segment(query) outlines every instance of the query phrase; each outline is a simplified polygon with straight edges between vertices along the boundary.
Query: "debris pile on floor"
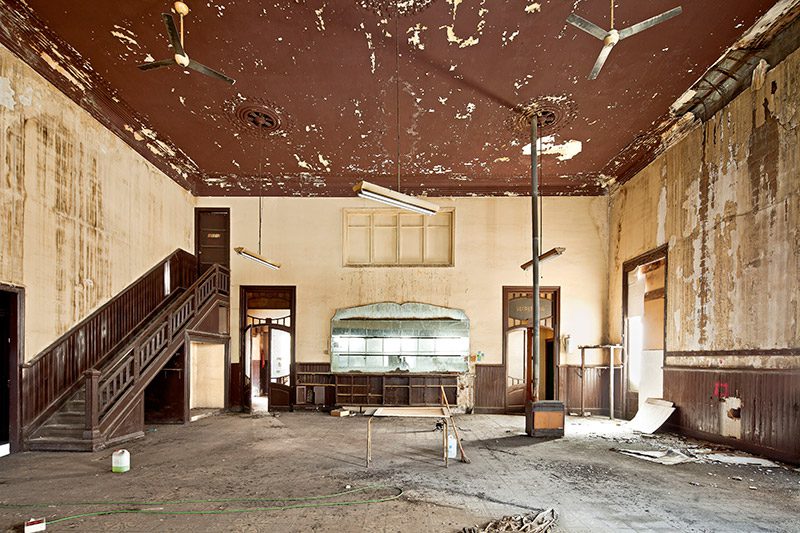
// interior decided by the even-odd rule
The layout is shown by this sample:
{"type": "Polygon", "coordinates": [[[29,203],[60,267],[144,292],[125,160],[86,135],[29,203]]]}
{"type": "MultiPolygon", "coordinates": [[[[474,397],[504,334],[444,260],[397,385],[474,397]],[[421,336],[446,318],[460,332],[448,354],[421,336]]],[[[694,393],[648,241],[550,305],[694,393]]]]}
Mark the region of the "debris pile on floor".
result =
{"type": "Polygon", "coordinates": [[[649,461],[667,465],[672,465],[689,462],[712,463],[721,463],[735,465],[743,465],[756,466],[762,468],[780,468],[779,464],[767,459],[743,453],[721,453],[710,448],[691,445],[684,449],[670,448],[659,450],[643,450],[623,448],[611,448],[611,451],[649,461]]]}
{"type": "Polygon", "coordinates": [[[553,508],[520,515],[510,515],[488,523],[482,528],[478,526],[472,527],[465,527],[461,533],[499,533],[503,532],[512,533],[546,533],[552,530],[556,523],[558,518],[558,514],[553,508]]]}
{"type": "Polygon", "coordinates": [[[640,450],[616,448],[611,448],[612,451],[649,461],[667,465],[671,465],[697,461],[694,457],[687,455],[676,449],[660,450],[640,450]]]}

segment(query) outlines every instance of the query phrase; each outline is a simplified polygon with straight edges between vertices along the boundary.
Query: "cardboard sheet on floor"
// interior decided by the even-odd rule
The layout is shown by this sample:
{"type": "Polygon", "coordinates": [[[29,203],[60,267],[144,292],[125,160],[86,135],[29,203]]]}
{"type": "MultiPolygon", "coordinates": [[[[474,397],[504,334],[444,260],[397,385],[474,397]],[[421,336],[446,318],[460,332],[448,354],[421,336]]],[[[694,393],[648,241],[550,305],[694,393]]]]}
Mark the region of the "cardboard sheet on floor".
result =
{"type": "Polygon", "coordinates": [[[696,461],[696,459],[685,454],[676,449],[662,450],[639,450],[614,448],[611,450],[633,457],[666,465],[672,465],[696,461]]]}
{"type": "Polygon", "coordinates": [[[727,464],[748,465],[772,468],[777,468],[779,465],[770,460],[758,457],[745,455],[737,455],[721,453],[712,453],[704,456],[704,458],[713,461],[727,464]]]}
{"type": "Polygon", "coordinates": [[[652,434],[662,426],[675,410],[673,403],[662,399],[652,398],[647,398],[644,404],[640,407],[635,416],[629,423],[629,427],[635,431],[648,434],[652,434]]]}

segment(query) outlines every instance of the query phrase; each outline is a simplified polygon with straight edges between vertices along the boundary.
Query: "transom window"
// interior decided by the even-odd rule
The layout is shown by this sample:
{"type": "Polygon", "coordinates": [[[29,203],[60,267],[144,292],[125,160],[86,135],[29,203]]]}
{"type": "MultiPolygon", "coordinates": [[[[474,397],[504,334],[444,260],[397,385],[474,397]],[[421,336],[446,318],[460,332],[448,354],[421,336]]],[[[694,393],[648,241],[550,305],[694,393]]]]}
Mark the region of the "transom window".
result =
{"type": "Polygon", "coordinates": [[[443,209],[439,213],[430,216],[417,214],[397,209],[345,209],[344,214],[344,266],[454,266],[453,241],[454,209],[443,209]]]}

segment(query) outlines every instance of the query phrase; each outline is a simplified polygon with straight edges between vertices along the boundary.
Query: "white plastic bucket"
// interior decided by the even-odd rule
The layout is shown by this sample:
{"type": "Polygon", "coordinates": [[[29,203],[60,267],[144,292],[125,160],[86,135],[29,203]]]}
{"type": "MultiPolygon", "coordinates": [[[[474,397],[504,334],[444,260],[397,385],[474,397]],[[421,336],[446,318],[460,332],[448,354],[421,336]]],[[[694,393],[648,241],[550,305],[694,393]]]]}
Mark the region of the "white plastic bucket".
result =
{"type": "Polygon", "coordinates": [[[123,473],[129,471],[130,467],[130,455],[128,451],[124,449],[120,449],[113,452],[112,457],[112,472],[117,473],[123,473]]]}
{"type": "Polygon", "coordinates": [[[452,435],[448,435],[448,458],[453,459],[457,457],[458,450],[458,446],[456,438],[452,435]]]}

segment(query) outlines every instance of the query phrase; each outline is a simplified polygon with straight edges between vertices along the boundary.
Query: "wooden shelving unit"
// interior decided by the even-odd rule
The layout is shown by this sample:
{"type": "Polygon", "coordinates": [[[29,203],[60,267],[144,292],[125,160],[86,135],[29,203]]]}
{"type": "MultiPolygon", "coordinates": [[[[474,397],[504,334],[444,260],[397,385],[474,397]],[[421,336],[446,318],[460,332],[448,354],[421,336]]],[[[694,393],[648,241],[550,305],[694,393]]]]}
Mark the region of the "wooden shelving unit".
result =
{"type": "Polygon", "coordinates": [[[448,402],[452,405],[457,405],[458,373],[431,374],[427,373],[334,373],[330,371],[330,365],[321,363],[317,364],[304,363],[299,365],[296,374],[296,385],[310,387],[323,387],[325,391],[325,405],[329,407],[336,405],[363,406],[441,406],[441,391],[440,387],[444,387],[448,402]]]}

